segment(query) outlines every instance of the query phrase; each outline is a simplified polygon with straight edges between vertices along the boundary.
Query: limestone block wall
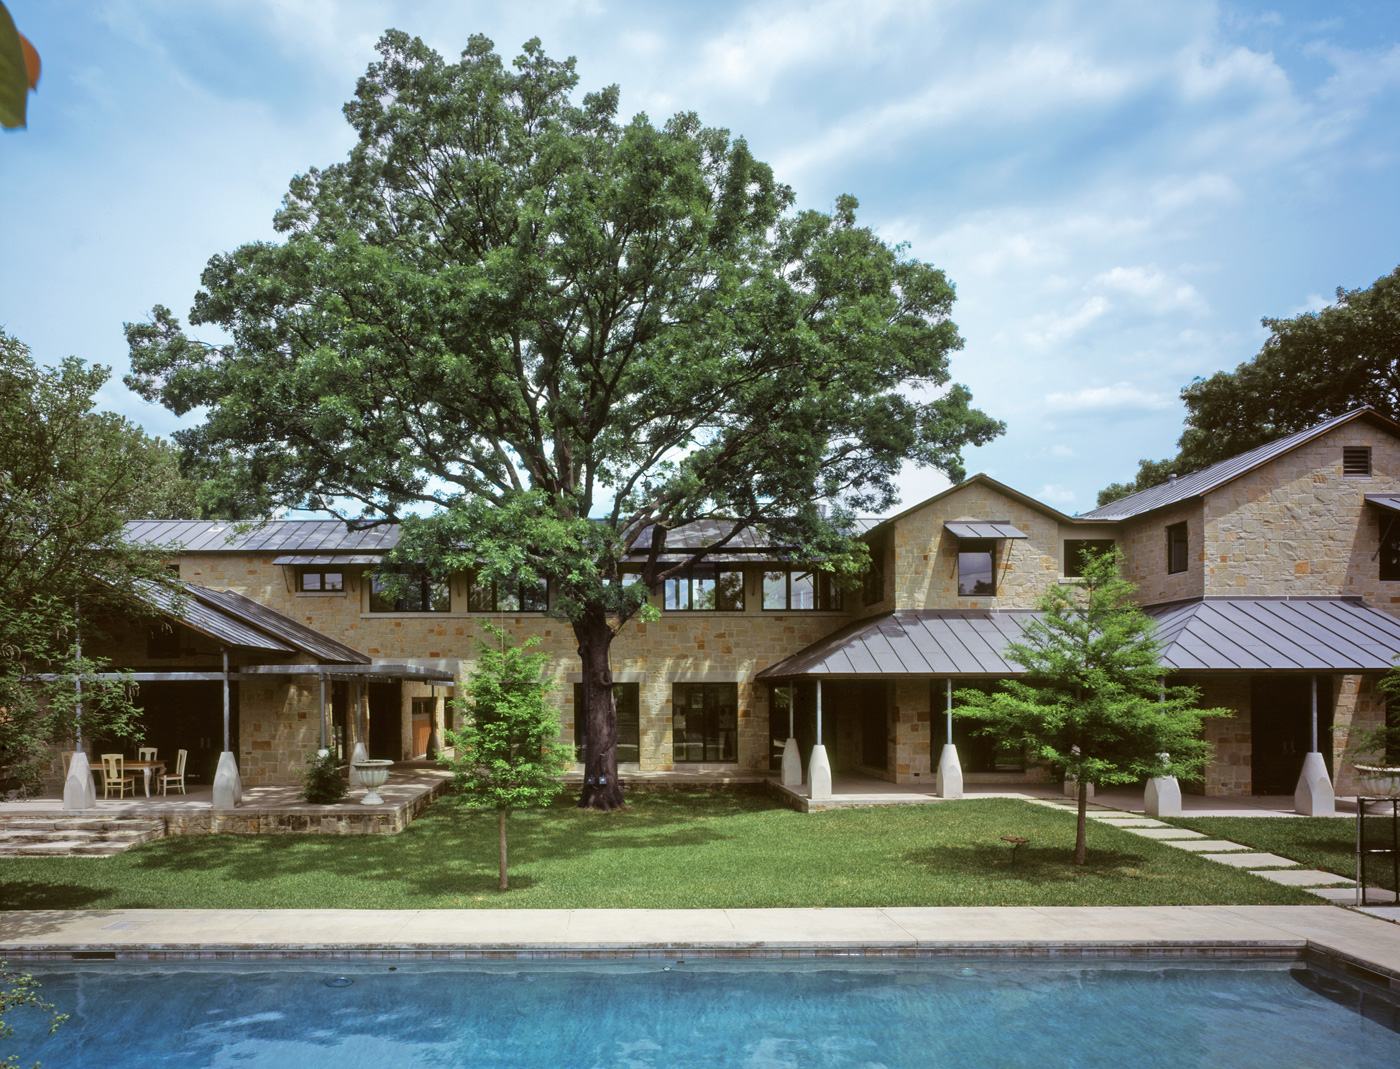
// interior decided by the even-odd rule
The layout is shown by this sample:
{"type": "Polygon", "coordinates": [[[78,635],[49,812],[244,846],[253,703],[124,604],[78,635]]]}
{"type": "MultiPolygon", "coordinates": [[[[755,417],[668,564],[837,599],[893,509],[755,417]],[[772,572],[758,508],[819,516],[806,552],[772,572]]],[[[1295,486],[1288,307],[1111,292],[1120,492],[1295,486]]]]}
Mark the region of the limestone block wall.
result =
{"type": "Polygon", "coordinates": [[[874,608],[881,610],[919,608],[1031,608],[1061,573],[1061,526],[1056,518],[1000,493],[986,484],[974,482],[934,499],[894,523],[891,597],[893,601],[874,608]],[[996,597],[960,597],[958,593],[958,540],[944,529],[946,522],[1006,521],[1027,534],[1029,538],[997,541],[996,560],[996,597]]]}
{"type": "Polygon", "coordinates": [[[312,675],[241,682],[240,687],[240,774],[246,786],[288,785],[298,782],[296,773],[305,768],[306,756],[320,747],[320,682],[312,675]]]}
{"type": "Polygon", "coordinates": [[[1228,718],[1210,718],[1204,722],[1204,738],[1214,746],[1214,755],[1206,767],[1203,782],[1181,784],[1184,790],[1209,796],[1249,796],[1252,792],[1251,739],[1251,685],[1249,675],[1184,677],[1180,682],[1197,687],[1200,692],[1200,708],[1228,708],[1235,714],[1228,718]]]}
{"type": "Polygon", "coordinates": [[[1206,559],[1210,549],[1207,541],[1203,511],[1200,502],[1187,502],[1121,523],[1119,543],[1123,555],[1124,575],[1137,585],[1137,600],[1143,605],[1199,597],[1205,590],[1206,559]],[[1185,572],[1168,574],[1167,527],[1183,522],[1187,525],[1188,566],[1185,572]]]}
{"type": "Polygon", "coordinates": [[[936,779],[936,770],[931,763],[931,729],[930,692],[928,679],[900,680],[893,684],[893,707],[891,715],[894,728],[894,752],[891,764],[893,782],[932,786],[936,779]]]}
{"type": "Polygon", "coordinates": [[[1353,729],[1366,729],[1378,727],[1385,722],[1386,706],[1384,696],[1375,688],[1380,677],[1372,676],[1349,675],[1340,678],[1334,713],[1334,790],[1337,796],[1355,795],[1357,788],[1356,776],[1350,761],[1342,757],[1340,752],[1353,742],[1353,729]]]}
{"type": "Polygon", "coordinates": [[[1249,473],[1209,495],[1204,509],[1205,593],[1223,595],[1359,595],[1383,611],[1400,612],[1400,582],[1380,582],[1377,552],[1385,516],[1364,502],[1364,494],[1394,491],[1400,472],[1400,442],[1355,420],[1249,473]],[[1367,446],[1371,449],[1372,473],[1368,478],[1342,475],[1343,447],[1367,446]]]}

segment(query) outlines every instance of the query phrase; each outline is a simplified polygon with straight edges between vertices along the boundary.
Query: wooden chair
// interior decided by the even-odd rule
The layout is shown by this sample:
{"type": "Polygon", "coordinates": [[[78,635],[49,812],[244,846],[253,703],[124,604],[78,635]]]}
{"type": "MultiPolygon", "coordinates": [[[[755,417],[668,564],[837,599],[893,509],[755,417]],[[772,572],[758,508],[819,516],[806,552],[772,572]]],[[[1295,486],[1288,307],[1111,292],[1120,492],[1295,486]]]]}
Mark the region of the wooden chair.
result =
{"type": "Polygon", "coordinates": [[[138,761],[153,761],[157,760],[157,747],[140,747],[138,750],[138,761]]]}
{"type": "Polygon", "coordinates": [[[135,775],[126,773],[124,769],[124,756],[118,752],[113,754],[102,754],[104,797],[110,797],[110,792],[113,786],[117,786],[119,790],[119,797],[124,797],[128,788],[134,797],[134,787],[135,775]]]}
{"type": "Polygon", "coordinates": [[[181,794],[186,794],[185,779],[185,768],[187,756],[187,750],[180,748],[177,752],[177,759],[174,774],[161,775],[161,791],[162,795],[167,793],[169,785],[173,783],[178,785],[181,794]]]}

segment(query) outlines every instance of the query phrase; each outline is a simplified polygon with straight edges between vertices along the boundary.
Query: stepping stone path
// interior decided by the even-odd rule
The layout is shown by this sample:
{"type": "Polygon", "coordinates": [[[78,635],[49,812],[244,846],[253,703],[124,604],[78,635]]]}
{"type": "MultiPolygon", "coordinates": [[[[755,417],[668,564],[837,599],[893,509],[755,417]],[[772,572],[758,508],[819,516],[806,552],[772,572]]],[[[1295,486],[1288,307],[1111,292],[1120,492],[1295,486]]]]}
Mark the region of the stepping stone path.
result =
{"type": "MultiPolygon", "coordinates": [[[[1319,870],[1303,868],[1296,862],[1276,854],[1256,852],[1243,845],[1224,840],[1209,839],[1202,833],[1176,827],[1147,816],[1090,804],[1085,812],[1089,820],[1107,826],[1119,827],[1128,832],[1194,853],[1209,860],[1246,870],[1257,876],[1281,884],[1298,887],[1335,904],[1352,907],[1358,901],[1355,880],[1319,870]]],[[[1367,887],[1367,904],[1393,907],[1400,896],[1386,889],[1367,887]]],[[[1073,800],[1034,799],[1034,803],[1073,813],[1077,807],[1073,800]]]]}

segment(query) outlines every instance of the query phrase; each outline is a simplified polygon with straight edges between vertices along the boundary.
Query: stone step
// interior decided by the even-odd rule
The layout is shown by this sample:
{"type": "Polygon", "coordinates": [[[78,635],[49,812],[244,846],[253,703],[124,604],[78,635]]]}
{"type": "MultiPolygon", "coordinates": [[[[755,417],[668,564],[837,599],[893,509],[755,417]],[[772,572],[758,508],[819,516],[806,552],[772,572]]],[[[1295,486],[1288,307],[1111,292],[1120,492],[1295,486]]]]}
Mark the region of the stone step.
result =
{"type": "Polygon", "coordinates": [[[126,817],[56,818],[52,819],[12,817],[0,819],[0,856],[110,856],[124,851],[132,846],[165,836],[167,830],[163,819],[126,817]]]}
{"type": "Polygon", "coordinates": [[[110,856],[124,852],[133,844],[126,842],[113,842],[98,840],[75,842],[44,842],[13,844],[0,843],[0,856],[14,857],[79,856],[110,856]]]}

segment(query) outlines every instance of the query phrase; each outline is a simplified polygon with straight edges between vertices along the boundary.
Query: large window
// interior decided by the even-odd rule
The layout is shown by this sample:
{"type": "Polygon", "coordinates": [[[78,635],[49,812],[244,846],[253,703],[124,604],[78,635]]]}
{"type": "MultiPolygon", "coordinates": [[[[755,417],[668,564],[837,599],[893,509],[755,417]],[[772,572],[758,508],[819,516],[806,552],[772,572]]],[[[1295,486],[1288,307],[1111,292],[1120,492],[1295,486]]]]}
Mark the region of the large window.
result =
{"type": "Polygon", "coordinates": [[[682,575],[664,582],[664,608],[668,611],[744,611],[744,576],[741,568],[716,565],[696,565],[682,575]]]}
{"type": "Polygon", "coordinates": [[[737,683],[678,683],[673,685],[673,759],[677,762],[737,762],[737,683]]]}
{"type": "MultiPolygon", "coordinates": [[[[639,683],[614,683],[612,690],[615,704],[617,735],[617,761],[622,762],[638,762],[640,749],[639,710],[639,683]]],[[[576,758],[579,763],[585,763],[588,737],[583,685],[575,683],[573,687],[574,719],[574,740],[576,748],[576,758]]]]}
{"type": "Polygon", "coordinates": [[[468,586],[468,612],[544,612],[548,609],[547,585],[544,579],[534,583],[502,580],[477,580],[474,576],[468,586]]]}
{"type": "Polygon", "coordinates": [[[1400,523],[1393,523],[1388,525],[1383,535],[1379,553],[1379,579],[1383,581],[1400,581],[1400,523]]]}
{"type": "Polygon", "coordinates": [[[838,610],[842,608],[842,594],[833,577],[829,574],[808,569],[795,568],[765,571],[763,583],[763,609],[779,611],[838,610]]]}
{"type": "Polygon", "coordinates": [[[959,541],[958,562],[958,596],[994,596],[996,592],[995,573],[995,541],[988,539],[963,539],[959,541]]]}
{"type": "Polygon", "coordinates": [[[344,593],[344,573],[341,569],[311,568],[303,568],[298,570],[298,590],[305,593],[330,594],[344,593]]]}
{"type": "Polygon", "coordinates": [[[389,590],[386,577],[376,574],[372,580],[370,598],[370,611],[374,613],[413,612],[447,612],[451,610],[450,591],[447,581],[434,578],[421,568],[408,572],[401,573],[405,580],[396,594],[389,590]]]}
{"type": "Polygon", "coordinates": [[[1188,539],[1187,524],[1183,522],[1167,526],[1166,530],[1167,546],[1167,570],[1169,574],[1184,572],[1188,567],[1188,539]]]}
{"type": "Polygon", "coordinates": [[[1075,539],[1064,541],[1063,569],[1062,574],[1066,577],[1080,577],[1084,575],[1085,554],[1099,555],[1112,551],[1116,544],[1114,539],[1075,539]]]}

